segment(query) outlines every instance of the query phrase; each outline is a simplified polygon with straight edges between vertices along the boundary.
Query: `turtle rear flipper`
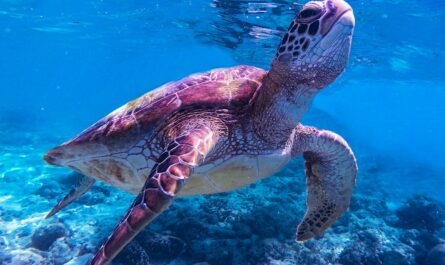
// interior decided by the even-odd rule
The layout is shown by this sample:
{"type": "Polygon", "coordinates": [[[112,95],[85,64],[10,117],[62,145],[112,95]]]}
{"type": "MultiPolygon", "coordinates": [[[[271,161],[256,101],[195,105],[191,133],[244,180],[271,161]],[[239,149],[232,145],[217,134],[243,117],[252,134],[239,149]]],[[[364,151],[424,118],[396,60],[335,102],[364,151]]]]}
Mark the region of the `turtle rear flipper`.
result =
{"type": "Polygon", "coordinates": [[[168,207],[184,185],[186,181],[193,173],[193,169],[203,163],[206,156],[214,146],[218,139],[218,133],[213,124],[204,125],[190,121],[191,126],[181,130],[180,134],[174,138],[159,157],[140,192],[121,221],[104,244],[102,245],[88,265],[100,265],[109,264],[114,257],[149,223],[168,207]]]}
{"type": "Polygon", "coordinates": [[[68,205],[88,191],[93,185],[96,181],[94,179],[83,175],[81,179],[79,181],[62,200],[58,202],[56,206],[49,212],[45,218],[48,218],[54,215],[62,209],[68,205]]]}

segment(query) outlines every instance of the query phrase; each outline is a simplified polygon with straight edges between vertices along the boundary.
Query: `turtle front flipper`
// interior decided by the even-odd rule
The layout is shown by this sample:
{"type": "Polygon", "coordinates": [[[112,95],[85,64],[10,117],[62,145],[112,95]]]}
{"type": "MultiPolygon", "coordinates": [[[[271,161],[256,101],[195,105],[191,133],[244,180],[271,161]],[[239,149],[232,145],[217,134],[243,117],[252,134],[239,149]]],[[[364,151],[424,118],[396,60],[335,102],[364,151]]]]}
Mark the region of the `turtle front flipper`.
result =
{"type": "Polygon", "coordinates": [[[182,131],[167,147],[165,151],[160,155],[142,189],[123,218],[107,240],[100,248],[93,258],[88,264],[93,265],[97,265],[108,264],[137,234],[141,230],[157,216],[169,206],[182,187],[189,176],[191,176],[193,168],[203,162],[205,157],[213,147],[218,138],[218,134],[212,130],[211,126],[191,126],[193,127],[182,131]]]}
{"type": "Polygon", "coordinates": [[[79,181],[62,200],[58,202],[56,206],[49,212],[45,218],[48,218],[54,215],[62,209],[68,205],[88,191],[93,185],[95,183],[94,179],[87,176],[82,175],[81,179],[79,181]]]}
{"type": "Polygon", "coordinates": [[[344,139],[335,133],[310,127],[299,125],[296,129],[293,154],[303,153],[305,161],[307,189],[307,210],[303,220],[298,226],[297,231],[297,241],[303,241],[322,234],[328,228],[348,209],[356,179],[357,169],[356,159],[352,151],[344,139]]]}

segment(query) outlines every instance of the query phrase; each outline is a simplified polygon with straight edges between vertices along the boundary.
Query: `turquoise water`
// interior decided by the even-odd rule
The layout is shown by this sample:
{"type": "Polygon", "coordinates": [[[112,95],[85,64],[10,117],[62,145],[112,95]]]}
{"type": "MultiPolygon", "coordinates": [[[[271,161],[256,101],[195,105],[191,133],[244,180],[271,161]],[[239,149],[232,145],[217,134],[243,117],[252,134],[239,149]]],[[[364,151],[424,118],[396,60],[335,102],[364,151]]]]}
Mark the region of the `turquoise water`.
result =
{"type": "MultiPolygon", "coordinates": [[[[310,111],[304,118],[304,123],[338,132],[347,139],[356,154],[359,166],[358,180],[350,210],[321,238],[301,244],[294,242],[295,227],[303,215],[305,204],[305,183],[302,159],[293,161],[277,175],[237,191],[215,195],[180,198],[119,255],[113,264],[161,264],[195,264],[201,262],[212,264],[434,264],[435,249],[445,243],[445,164],[443,160],[445,120],[445,38],[442,33],[445,26],[445,3],[439,0],[351,1],[357,20],[349,64],[342,76],[317,96],[310,111]]],[[[133,196],[101,183],[95,185],[92,190],[53,218],[45,220],[45,216],[55,203],[64,196],[79,177],[68,170],[45,165],[41,158],[45,151],[69,139],[88,126],[121,105],[164,83],[214,68],[245,64],[268,69],[278,44],[299,6],[293,1],[80,1],[9,1],[0,1],[0,264],[83,264],[106,238],[132,201],[133,196]]]]}

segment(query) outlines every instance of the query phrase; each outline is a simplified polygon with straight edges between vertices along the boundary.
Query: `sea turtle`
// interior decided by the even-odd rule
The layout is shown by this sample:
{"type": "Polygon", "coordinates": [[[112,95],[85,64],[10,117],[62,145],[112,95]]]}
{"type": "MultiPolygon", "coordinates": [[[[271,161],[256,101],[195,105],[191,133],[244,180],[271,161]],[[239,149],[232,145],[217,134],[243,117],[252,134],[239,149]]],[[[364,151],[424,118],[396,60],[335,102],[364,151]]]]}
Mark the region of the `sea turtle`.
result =
{"type": "Polygon", "coordinates": [[[67,167],[85,176],[75,188],[50,212],[49,216],[55,213],[88,190],[96,180],[105,182],[123,190],[138,195],[118,225],[90,262],[95,265],[109,263],[136,234],[170,205],[176,196],[184,196],[225,192],[243,187],[277,172],[296,156],[302,154],[305,160],[307,183],[307,211],[297,230],[296,241],[303,241],[322,234],[348,208],[355,182],[357,170],[356,160],[349,146],[342,137],[332,132],[302,125],[300,121],[315,95],[339,76],[348,61],[354,25],[354,17],[351,7],[342,0],[310,1],[298,12],[284,36],[269,71],[250,66],[238,66],[191,75],[178,81],[166,84],[117,109],[72,139],[47,152],[44,159],[48,164],[67,167]]]}

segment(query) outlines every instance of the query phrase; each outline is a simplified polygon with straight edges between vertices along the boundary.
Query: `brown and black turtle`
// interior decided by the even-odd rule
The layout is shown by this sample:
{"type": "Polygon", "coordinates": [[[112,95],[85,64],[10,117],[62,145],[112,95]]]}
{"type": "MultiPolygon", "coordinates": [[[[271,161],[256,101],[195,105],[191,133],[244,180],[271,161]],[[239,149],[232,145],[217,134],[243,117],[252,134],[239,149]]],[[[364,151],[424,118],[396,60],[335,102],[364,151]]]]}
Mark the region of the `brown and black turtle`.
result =
{"type": "Polygon", "coordinates": [[[297,241],[303,241],[321,234],[338,219],[348,207],[355,183],[357,167],[354,155],[343,138],[332,132],[302,125],[300,121],[315,95],[334,80],[344,69],[349,56],[354,24],[352,8],[342,0],[325,0],[306,3],[292,22],[279,47],[269,72],[252,66],[239,66],[192,75],[181,80],[164,85],[121,107],[96,123],[73,139],[47,152],[44,158],[49,164],[67,167],[84,175],[82,181],[47,216],[52,215],[88,190],[97,179],[126,191],[138,195],[121,221],[106,242],[102,245],[89,264],[108,264],[135,235],[170,205],[176,196],[184,196],[225,192],[243,187],[277,172],[296,156],[302,154],[305,160],[307,183],[307,211],[297,230],[297,241]]]}

